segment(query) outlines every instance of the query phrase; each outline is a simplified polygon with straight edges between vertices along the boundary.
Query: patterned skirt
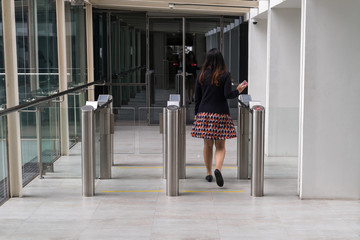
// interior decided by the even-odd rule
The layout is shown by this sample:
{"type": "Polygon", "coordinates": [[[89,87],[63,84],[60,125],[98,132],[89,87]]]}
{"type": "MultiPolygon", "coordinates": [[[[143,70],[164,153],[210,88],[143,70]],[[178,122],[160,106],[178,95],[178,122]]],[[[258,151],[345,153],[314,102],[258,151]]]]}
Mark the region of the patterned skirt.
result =
{"type": "Polygon", "coordinates": [[[236,137],[236,131],[231,117],[227,114],[208,113],[204,112],[201,112],[196,115],[191,132],[191,136],[194,137],[208,139],[217,139],[215,140],[234,138],[236,137]]]}

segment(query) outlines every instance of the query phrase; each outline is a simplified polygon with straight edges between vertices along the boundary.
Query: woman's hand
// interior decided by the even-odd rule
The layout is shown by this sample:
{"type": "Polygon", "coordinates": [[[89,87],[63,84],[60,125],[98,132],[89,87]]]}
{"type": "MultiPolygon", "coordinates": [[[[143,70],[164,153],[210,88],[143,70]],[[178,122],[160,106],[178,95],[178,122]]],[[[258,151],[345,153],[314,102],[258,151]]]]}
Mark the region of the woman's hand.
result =
{"type": "Polygon", "coordinates": [[[245,82],[242,83],[237,86],[237,89],[240,94],[247,86],[248,85],[243,83],[245,82]]]}

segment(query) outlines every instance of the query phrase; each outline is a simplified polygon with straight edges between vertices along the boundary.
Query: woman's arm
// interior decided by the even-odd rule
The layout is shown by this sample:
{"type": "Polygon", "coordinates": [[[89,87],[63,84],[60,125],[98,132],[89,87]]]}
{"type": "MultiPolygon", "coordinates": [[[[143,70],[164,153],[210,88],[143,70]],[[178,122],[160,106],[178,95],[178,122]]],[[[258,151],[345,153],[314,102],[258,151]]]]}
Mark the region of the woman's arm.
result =
{"type": "Polygon", "coordinates": [[[225,98],[230,99],[232,99],[238,97],[240,93],[244,90],[246,86],[242,86],[241,84],[238,85],[236,90],[232,90],[231,77],[230,73],[228,73],[225,78],[224,87],[224,94],[225,98]]]}

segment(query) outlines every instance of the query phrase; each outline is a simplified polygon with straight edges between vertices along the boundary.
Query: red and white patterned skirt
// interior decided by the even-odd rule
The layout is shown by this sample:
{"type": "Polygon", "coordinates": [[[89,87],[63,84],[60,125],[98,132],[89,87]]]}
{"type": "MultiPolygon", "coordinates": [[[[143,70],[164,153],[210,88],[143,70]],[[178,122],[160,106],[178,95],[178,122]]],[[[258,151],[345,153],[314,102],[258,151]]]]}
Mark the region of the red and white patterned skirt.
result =
{"type": "Polygon", "coordinates": [[[191,132],[191,136],[194,137],[208,139],[217,139],[215,140],[234,138],[236,137],[236,131],[232,119],[228,114],[209,113],[201,112],[196,115],[191,132]]]}

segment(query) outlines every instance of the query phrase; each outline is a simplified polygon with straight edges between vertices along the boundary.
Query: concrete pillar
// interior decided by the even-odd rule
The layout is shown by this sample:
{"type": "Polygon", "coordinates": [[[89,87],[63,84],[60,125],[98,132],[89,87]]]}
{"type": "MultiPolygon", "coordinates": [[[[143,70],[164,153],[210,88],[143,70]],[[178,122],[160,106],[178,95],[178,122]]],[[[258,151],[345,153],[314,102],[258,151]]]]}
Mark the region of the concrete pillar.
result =
{"type": "MultiPolygon", "coordinates": [[[[65,4],[63,0],[56,0],[56,5],[57,27],[58,60],[59,76],[59,91],[63,91],[67,90],[67,68],[66,49],[66,45],[65,12],[65,4]]],[[[61,155],[68,155],[69,149],[69,144],[68,111],[68,98],[65,94],[63,102],[60,103],[60,121],[61,151],[61,155]]]]}
{"type": "MultiPolygon", "coordinates": [[[[87,69],[88,83],[93,82],[94,80],[94,71],[93,50],[93,34],[92,5],[90,4],[86,4],[86,36],[87,56],[87,69]]],[[[94,91],[95,87],[91,86],[88,90],[88,100],[90,101],[94,101],[95,96],[94,95],[94,91]]]]}
{"type": "MultiPolygon", "coordinates": [[[[3,33],[4,55],[5,68],[6,86],[6,92],[7,108],[13,107],[19,104],[18,83],[17,49],[16,40],[16,31],[15,12],[14,1],[2,1],[2,15],[3,23],[3,33]]],[[[20,126],[20,121],[19,112],[15,112],[7,115],[7,120],[8,134],[7,138],[8,142],[7,147],[7,151],[9,162],[9,175],[10,197],[21,197],[22,183],[22,164],[21,149],[20,126]]]]}
{"type": "Polygon", "coordinates": [[[360,21],[360,1],[354,0],[331,1],[325,0],[302,0],[302,9],[300,89],[300,148],[299,152],[300,162],[300,198],[305,199],[313,198],[342,199],[360,199],[360,156],[359,152],[360,134],[360,113],[359,109],[360,95],[360,47],[359,43],[360,37],[360,28],[356,26],[360,21]]]}

